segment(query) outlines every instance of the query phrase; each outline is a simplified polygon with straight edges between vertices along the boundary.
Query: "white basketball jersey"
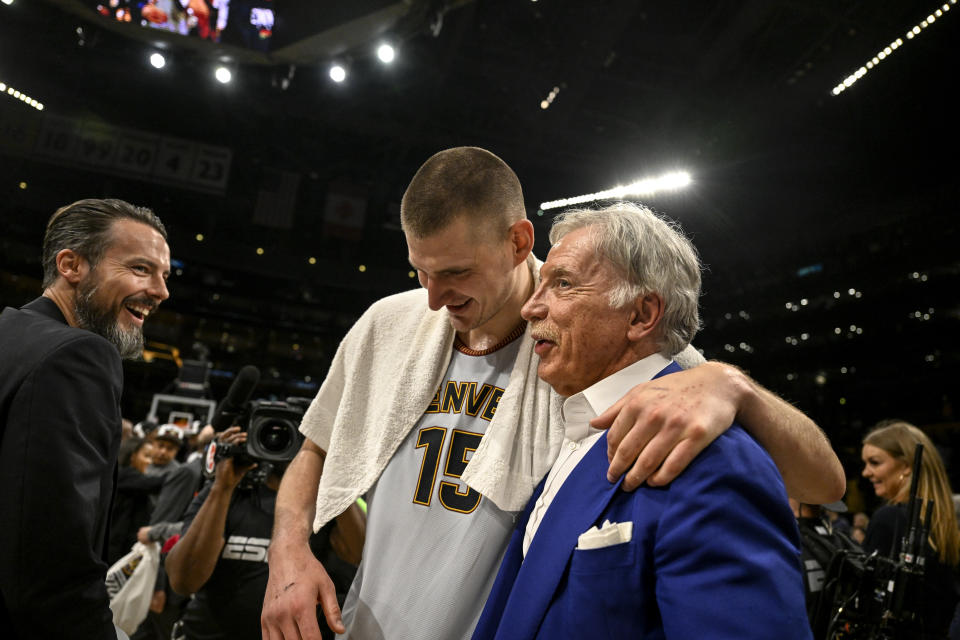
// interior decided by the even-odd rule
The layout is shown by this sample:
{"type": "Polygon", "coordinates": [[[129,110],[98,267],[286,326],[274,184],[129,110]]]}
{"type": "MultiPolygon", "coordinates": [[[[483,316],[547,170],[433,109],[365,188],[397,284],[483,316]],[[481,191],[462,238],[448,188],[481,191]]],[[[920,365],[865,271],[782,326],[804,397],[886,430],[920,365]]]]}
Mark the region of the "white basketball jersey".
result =
{"type": "Polygon", "coordinates": [[[493,352],[475,356],[455,349],[445,376],[430,406],[404,441],[368,495],[368,518],[362,562],[342,609],[347,634],[337,637],[358,640],[400,639],[405,640],[454,640],[471,636],[493,582],[514,525],[516,513],[503,511],[459,479],[494,415],[518,353],[522,327],[511,342],[493,352]]]}

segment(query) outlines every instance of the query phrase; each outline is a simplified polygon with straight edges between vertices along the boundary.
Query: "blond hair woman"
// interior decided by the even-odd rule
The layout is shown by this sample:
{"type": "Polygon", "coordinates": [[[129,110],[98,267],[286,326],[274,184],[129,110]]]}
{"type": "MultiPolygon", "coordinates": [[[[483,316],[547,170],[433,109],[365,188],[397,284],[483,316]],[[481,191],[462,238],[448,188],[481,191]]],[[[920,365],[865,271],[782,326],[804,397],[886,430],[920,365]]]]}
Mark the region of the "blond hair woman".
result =
{"type": "Polygon", "coordinates": [[[945,638],[959,598],[955,584],[956,569],[960,558],[960,532],[953,506],[951,490],[942,460],[931,440],[915,426],[902,421],[881,422],[863,440],[862,458],[864,463],[863,476],[871,482],[877,495],[887,503],[876,511],[870,520],[863,546],[868,553],[876,551],[882,555],[899,554],[901,542],[909,527],[907,508],[910,492],[912,468],[917,444],[924,446],[917,493],[922,502],[921,523],[926,517],[927,500],[933,500],[930,530],[925,546],[926,562],[923,593],[917,598],[921,615],[918,624],[922,624],[923,638],[945,638]]]}

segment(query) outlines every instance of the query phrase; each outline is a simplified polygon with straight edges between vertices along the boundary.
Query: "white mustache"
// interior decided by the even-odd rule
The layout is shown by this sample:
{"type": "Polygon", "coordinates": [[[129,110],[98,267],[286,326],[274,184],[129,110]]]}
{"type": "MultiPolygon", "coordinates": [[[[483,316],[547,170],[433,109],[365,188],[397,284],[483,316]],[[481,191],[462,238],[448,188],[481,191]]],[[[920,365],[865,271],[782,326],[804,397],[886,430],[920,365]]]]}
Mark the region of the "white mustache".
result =
{"type": "Polygon", "coordinates": [[[553,342],[559,342],[559,332],[554,328],[544,323],[531,324],[531,335],[537,340],[547,340],[553,342]]]}

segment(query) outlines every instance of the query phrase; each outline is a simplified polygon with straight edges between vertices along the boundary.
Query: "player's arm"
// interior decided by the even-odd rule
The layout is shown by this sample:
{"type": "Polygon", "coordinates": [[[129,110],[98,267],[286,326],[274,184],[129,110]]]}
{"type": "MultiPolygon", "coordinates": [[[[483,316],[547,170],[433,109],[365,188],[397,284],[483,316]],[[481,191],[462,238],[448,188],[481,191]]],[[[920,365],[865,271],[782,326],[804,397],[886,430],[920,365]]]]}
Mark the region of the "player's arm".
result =
{"type": "MultiPolygon", "coordinates": [[[[255,465],[237,466],[232,458],[226,458],[217,464],[214,480],[205,497],[199,495],[200,506],[192,520],[187,526],[183,535],[166,557],[165,566],[171,588],[180,595],[189,595],[197,592],[208,581],[214,570],[225,542],[224,535],[227,517],[233,494],[245,473],[255,465]]],[[[238,444],[246,440],[246,433],[240,432],[240,427],[230,427],[221,437],[221,441],[231,444],[238,444]]],[[[187,515],[189,519],[195,505],[191,505],[187,515]]]]}
{"type": "Polygon", "coordinates": [[[329,627],[335,632],[344,633],[344,629],[333,583],[325,570],[310,550],[309,543],[315,511],[317,494],[326,452],[307,438],[285,473],[276,500],[274,527],[269,556],[269,576],[261,618],[261,628],[264,640],[321,640],[316,614],[316,604],[321,604],[329,627]]]}
{"type": "Polygon", "coordinates": [[[330,543],[333,550],[340,558],[346,562],[356,565],[360,563],[365,538],[366,516],[355,501],[345,512],[336,518],[336,526],[330,534],[330,543]]]}
{"type": "Polygon", "coordinates": [[[626,472],[623,487],[630,491],[646,481],[649,485],[664,485],[676,478],[702,450],[736,420],[768,451],[782,474],[789,495],[803,502],[818,504],[831,502],[841,498],[845,489],[845,478],[841,464],[822,430],[799,410],[764,388],[738,368],[721,362],[712,361],[691,369],[661,377],[633,388],[627,395],[590,423],[597,428],[611,427],[608,435],[609,477],[615,479],[626,472]]]}

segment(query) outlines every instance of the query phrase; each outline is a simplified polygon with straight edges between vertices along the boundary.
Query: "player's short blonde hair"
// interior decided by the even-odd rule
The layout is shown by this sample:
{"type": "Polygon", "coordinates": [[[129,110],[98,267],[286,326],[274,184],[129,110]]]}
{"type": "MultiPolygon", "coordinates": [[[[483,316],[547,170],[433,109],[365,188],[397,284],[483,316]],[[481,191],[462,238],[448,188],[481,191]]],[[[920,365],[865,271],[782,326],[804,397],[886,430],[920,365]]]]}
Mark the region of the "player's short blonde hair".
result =
{"type": "Polygon", "coordinates": [[[487,238],[504,239],[511,224],[526,217],[521,185],[515,173],[504,161],[489,151],[476,147],[456,147],[436,153],[423,164],[410,182],[401,202],[401,224],[405,233],[416,238],[423,238],[443,230],[456,219],[463,217],[471,221],[478,232],[488,232],[487,238]]]}

